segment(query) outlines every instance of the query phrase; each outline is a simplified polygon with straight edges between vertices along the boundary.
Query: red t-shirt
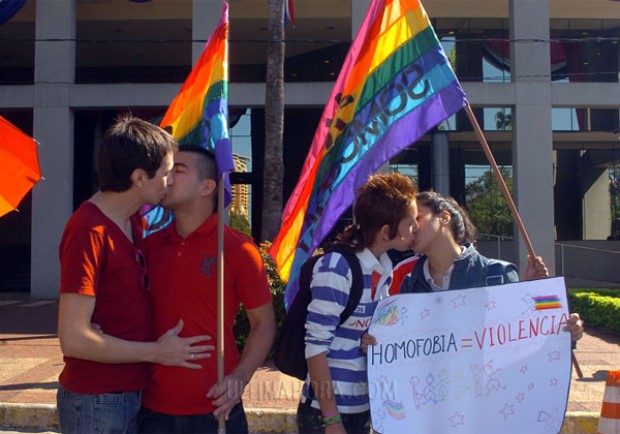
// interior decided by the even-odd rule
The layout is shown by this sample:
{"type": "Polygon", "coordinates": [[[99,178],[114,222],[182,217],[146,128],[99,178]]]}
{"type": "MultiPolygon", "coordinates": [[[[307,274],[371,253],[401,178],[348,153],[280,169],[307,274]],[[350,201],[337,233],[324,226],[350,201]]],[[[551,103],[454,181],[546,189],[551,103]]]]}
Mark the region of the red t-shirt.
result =
{"type": "MultiPolygon", "coordinates": [[[[60,294],[71,293],[97,297],[91,322],[100,325],[104,333],[121,339],[132,341],[152,341],[149,294],[143,289],[144,271],[138,260],[138,252],[142,242],[141,236],[142,230],[138,217],[132,218],[134,237],[133,245],[118,226],[101,212],[98,207],[90,202],[84,202],[67,222],[59,248],[61,271],[60,294]]],[[[134,391],[144,389],[148,381],[148,363],[106,364],[65,356],[65,366],[60,375],[60,382],[64,388],[76,393],[95,394],[124,391],[134,391]]]]}
{"type": "MultiPolygon", "coordinates": [[[[151,295],[154,331],[157,336],[174,326],[183,318],[185,325],[180,336],[209,335],[213,338],[208,344],[216,346],[217,325],[217,216],[215,213],[184,240],[178,235],[173,224],[145,239],[145,251],[151,283],[151,295]]],[[[271,302],[271,295],[260,253],[254,243],[244,235],[225,226],[224,243],[224,291],[225,375],[229,374],[237,365],[240,358],[236,347],[233,324],[241,302],[248,309],[253,309],[271,302]]],[[[198,361],[204,368],[197,370],[151,364],[151,379],[143,397],[143,405],[154,411],[167,414],[180,415],[208,414],[213,412],[212,400],[205,397],[209,389],[217,383],[217,359],[215,351],[210,358],[198,361]]]]}

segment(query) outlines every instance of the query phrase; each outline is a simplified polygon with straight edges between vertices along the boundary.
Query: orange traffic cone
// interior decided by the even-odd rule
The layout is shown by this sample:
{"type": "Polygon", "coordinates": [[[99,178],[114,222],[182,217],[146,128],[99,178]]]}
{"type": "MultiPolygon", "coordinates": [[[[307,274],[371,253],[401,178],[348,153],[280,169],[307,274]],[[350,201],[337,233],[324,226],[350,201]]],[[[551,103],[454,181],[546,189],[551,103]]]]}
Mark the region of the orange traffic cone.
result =
{"type": "Polygon", "coordinates": [[[607,377],[599,424],[598,434],[620,434],[620,371],[609,371],[607,377]]]}

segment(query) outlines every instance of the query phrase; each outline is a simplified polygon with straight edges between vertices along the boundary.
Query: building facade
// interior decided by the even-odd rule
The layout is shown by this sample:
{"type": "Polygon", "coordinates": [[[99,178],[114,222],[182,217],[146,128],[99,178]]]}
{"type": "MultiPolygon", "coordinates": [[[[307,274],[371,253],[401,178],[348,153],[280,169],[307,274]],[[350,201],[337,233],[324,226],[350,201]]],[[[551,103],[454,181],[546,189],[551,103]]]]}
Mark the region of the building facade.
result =
{"type": "MultiPolygon", "coordinates": [[[[620,92],[619,79],[620,2],[610,0],[427,0],[423,2],[467,95],[498,163],[511,168],[515,202],[536,252],[544,257],[552,272],[556,269],[556,241],[603,241],[612,236],[612,215],[609,205],[609,169],[620,160],[619,123],[620,92]]],[[[13,18],[0,25],[0,114],[40,142],[39,157],[44,178],[20,206],[20,211],[0,218],[0,258],[6,258],[0,272],[0,290],[29,289],[33,298],[57,298],[59,277],[58,246],[64,225],[75,208],[97,188],[94,159],[99,138],[117,114],[128,110],[145,119],[158,119],[176,94],[220,17],[221,0],[164,0],[137,2],[122,0],[29,0],[13,18]]],[[[322,111],[348,49],[371,0],[295,0],[295,23],[286,30],[284,170],[284,198],[292,191],[322,111]]],[[[250,217],[254,233],[259,234],[264,140],[265,63],[267,47],[267,8],[265,0],[230,0],[230,114],[241,119],[231,131],[234,152],[247,158],[247,172],[233,174],[232,181],[243,185],[248,204],[239,204],[250,217]]],[[[460,112],[389,163],[393,168],[416,174],[421,187],[449,192],[463,202],[471,174],[483,173],[488,165],[468,119],[460,112]]],[[[518,233],[510,257],[523,265],[526,253],[518,233]]]]}

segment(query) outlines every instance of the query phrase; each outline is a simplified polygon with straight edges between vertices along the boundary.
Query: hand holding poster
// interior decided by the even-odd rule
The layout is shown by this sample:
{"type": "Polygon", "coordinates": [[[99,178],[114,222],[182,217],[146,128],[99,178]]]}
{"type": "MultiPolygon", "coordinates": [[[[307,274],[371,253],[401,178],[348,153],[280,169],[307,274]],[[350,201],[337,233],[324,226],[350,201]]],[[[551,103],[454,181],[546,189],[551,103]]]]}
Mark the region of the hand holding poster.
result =
{"type": "Polygon", "coordinates": [[[403,294],[390,297],[380,302],[376,309],[369,332],[377,339],[377,345],[368,348],[368,374],[373,429],[384,434],[409,432],[446,433],[558,433],[561,428],[567,404],[571,370],[571,335],[564,331],[569,315],[563,277],[489,287],[420,294],[403,294]]]}

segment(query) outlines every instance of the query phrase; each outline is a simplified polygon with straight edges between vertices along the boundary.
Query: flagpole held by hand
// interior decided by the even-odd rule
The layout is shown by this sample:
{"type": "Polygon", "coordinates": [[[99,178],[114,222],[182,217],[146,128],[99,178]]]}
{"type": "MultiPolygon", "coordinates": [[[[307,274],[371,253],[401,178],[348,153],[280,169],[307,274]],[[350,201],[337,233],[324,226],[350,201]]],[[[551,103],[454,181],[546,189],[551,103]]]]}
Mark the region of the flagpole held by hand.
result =
{"type": "Polygon", "coordinates": [[[533,247],[524,226],[515,204],[490,149],[485,137],[468,102],[464,108],[478,138],[481,144],[483,150],[490,164],[496,180],[500,186],[503,195],[509,207],[514,218],[525,245],[532,258],[536,257],[533,247]]]}
{"type": "MultiPolygon", "coordinates": [[[[525,245],[531,257],[536,258],[535,252],[513,199],[503,178],[484,135],[468,102],[464,108],[478,138],[481,144],[483,150],[491,166],[494,176],[499,185],[503,195],[509,207],[514,218],[525,245]]],[[[583,377],[581,369],[573,351],[571,349],[571,357],[572,363],[579,378],[583,377]]]]}
{"type": "MultiPolygon", "coordinates": [[[[217,344],[216,348],[217,354],[217,362],[218,384],[222,384],[224,377],[224,240],[225,184],[225,179],[226,173],[223,173],[218,182],[218,228],[217,237],[218,241],[217,246],[217,337],[217,344]]],[[[226,430],[225,423],[225,415],[221,414],[218,418],[218,434],[225,434],[226,430]]]]}

